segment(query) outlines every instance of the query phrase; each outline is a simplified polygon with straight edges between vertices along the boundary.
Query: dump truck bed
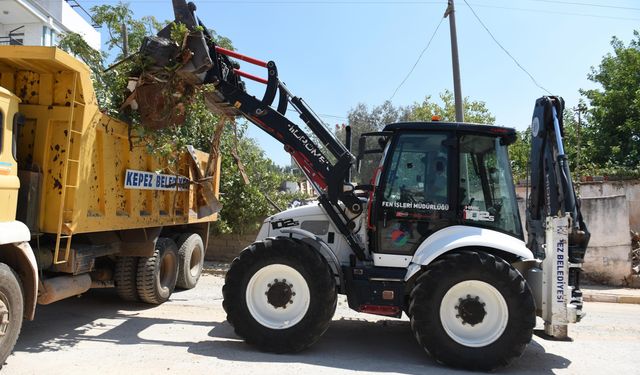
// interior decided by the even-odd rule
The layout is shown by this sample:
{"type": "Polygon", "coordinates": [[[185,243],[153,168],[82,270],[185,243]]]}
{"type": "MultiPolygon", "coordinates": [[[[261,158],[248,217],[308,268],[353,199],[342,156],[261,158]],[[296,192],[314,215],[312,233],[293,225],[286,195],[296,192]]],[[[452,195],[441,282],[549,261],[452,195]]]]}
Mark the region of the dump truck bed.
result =
{"type": "MultiPolygon", "coordinates": [[[[21,99],[20,111],[24,116],[24,125],[20,126],[17,139],[17,157],[22,185],[29,188],[31,195],[26,208],[22,205],[18,213],[32,218],[31,230],[35,232],[73,234],[102,231],[165,226],[215,221],[218,217],[215,213],[198,218],[198,207],[203,201],[197,184],[180,184],[194,179],[196,163],[187,152],[172,167],[148,151],[147,145],[136,141],[130,143],[128,124],[104,114],[99,110],[87,66],[61,50],[51,47],[0,46],[0,85],[11,91],[21,99]]],[[[215,196],[218,195],[220,161],[218,158],[212,183],[215,196]]],[[[204,170],[209,155],[196,150],[199,170],[204,170]]]]}

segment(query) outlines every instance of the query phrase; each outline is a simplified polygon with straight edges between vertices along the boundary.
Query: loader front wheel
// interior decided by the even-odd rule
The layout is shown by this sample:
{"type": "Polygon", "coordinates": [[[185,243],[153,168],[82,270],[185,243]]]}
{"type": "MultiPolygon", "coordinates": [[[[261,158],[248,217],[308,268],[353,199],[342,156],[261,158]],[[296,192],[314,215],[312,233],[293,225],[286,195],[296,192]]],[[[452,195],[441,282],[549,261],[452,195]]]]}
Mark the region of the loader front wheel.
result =
{"type": "Polygon", "coordinates": [[[531,339],[535,321],[535,304],[528,286],[520,273],[503,260],[481,251],[463,251],[449,254],[432,264],[417,280],[411,293],[410,312],[412,329],[419,344],[437,361],[453,367],[487,371],[508,365],[513,359],[520,356],[531,339]]]}
{"type": "Polygon", "coordinates": [[[325,259],[313,249],[302,243],[288,238],[277,238],[255,243],[243,250],[239,257],[234,260],[226,276],[223,292],[223,306],[227,314],[227,320],[234,328],[236,333],[248,343],[264,351],[279,353],[298,352],[310,346],[318,340],[328,327],[336,308],[337,298],[334,278],[325,259]]]}
{"type": "Polygon", "coordinates": [[[155,251],[152,257],[141,257],[138,264],[137,279],[137,289],[140,299],[144,302],[151,304],[160,304],[168,300],[174,290],[176,284],[178,271],[178,256],[177,247],[174,241],[165,237],[157,239],[155,251]]]}

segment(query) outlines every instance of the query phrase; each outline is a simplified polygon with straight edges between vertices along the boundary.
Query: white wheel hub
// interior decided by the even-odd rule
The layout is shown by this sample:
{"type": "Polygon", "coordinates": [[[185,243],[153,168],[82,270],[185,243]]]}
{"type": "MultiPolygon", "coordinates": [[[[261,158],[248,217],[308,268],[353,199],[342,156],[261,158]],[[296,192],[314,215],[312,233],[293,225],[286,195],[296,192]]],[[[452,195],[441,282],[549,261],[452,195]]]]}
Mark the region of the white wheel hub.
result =
{"type": "Polygon", "coordinates": [[[281,264],[273,264],[262,268],[255,273],[248,282],[245,295],[248,310],[254,319],[263,326],[273,329],[284,329],[292,327],[301,321],[305,316],[310,304],[310,293],[308,285],[303,276],[296,270],[289,266],[281,264]]]}
{"type": "Polygon", "coordinates": [[[468,280],[458,283],[449,289],[442,299],[440,307],[440,317],[443,328],[450,337],[459,344],[470,347],[484,347],[496,341],[503,333],[508,323],[509,315],[507,303],[501,293],[493,286],[485,282],[477,280],[468,280]]]}

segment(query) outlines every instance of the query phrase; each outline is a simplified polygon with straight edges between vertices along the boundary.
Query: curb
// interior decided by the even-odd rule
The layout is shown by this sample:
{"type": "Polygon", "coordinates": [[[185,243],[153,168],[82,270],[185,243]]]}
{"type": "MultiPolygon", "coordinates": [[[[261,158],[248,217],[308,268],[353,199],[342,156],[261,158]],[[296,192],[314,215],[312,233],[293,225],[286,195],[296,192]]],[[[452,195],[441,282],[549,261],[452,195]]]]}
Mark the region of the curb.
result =
{"type": "Polygon", "coordinates": [[[602,293],[584,293],[583,289],[583,300],[587,302],[599,302],[612,303],[635,304],[640,304],[640,296],[619,295],[602,293]]]}

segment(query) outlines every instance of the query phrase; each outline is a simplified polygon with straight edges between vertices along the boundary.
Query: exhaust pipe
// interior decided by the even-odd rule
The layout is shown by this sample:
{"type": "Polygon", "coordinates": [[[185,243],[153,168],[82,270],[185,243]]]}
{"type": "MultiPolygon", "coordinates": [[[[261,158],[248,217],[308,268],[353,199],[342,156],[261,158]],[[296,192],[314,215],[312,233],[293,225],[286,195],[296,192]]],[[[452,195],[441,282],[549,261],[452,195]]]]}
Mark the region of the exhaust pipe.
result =
{"type": "Polygon", "coordinates": [[[52,278],[44,280],[41,285],[43,293],[38,296],[38,303],[42,305],[46,305],[60,300],[81,294],[90,289],[92,282],[88,273],[76,276],[64,276],[52,278]]]}

